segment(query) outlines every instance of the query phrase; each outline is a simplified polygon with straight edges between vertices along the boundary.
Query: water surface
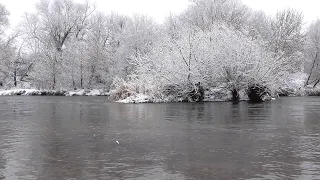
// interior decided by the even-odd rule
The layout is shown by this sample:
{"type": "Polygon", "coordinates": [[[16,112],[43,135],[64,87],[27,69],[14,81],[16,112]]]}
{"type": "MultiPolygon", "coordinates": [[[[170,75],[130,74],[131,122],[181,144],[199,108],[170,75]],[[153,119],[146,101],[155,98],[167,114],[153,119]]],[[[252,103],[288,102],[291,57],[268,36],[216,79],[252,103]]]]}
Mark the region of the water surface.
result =
{"type": "Polygon", "coordinates": [[[243,102],[236,104],[227,102],[209,103],[133,104],[109,103],[105,97],[0,97],[0,179],[18,180],[23,179],[51,180],[114,179],[128,180],[171,179],[197,179],[201,180],[226,179],[320,179],[320,98],[285,98],[262,104],[250,104],[243,102]],[[115,142],[119,140],[120,146],[115,142]]]}

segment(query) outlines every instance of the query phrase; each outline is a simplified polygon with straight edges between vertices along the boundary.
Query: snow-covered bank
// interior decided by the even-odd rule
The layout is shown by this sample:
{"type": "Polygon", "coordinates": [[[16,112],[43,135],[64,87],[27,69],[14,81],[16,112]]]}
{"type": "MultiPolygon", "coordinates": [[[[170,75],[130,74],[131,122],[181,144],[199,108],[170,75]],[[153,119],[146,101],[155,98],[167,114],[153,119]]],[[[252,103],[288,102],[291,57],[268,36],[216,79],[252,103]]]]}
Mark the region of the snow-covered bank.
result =
{"type": "Polygon", "coordinates": [[[109,96],[109,93],[104,90],[93,89],[91,90],[85,90],[83,89],[74,91],[56,90],[48,90],[28,89],[11,89],[9,90],[0,90],[0,96],[15,96],[19,95],[24,96],[109,96]]]}
{"type": "MultiPolygon", "coordinates": [[[[179,95],[175,96],[174,95],[166,96],[162,96],[146,95],[148,94],[130,92],[129,95],[124,98],[125,99],[116,100],[116,102],[123,103],[156,103],[177,102],[191,102],[187,100],[186,101],[187,92],[183,95],[179,95]]],[[[222,88],[218,87],[220,88],[215,88],[207,89],[204,93],[204,98],[201,102],[217,102],[230,101],[232,100],[232,96],[226,89],[222,88]]],[[[239,99],[240,101],[244,101],[248,100],[248,97],[244,91],[240,91],[239,94],[239,99]]],[[[113,96],[111,92],[111,97],[113,96]]]]}
{"type": "MultiPolygon", "coordinates": [[[[120,103],[148,103],[171,102],[197,102],[195,101],[191,101],[188,99],[192,93],[193,89],[187,86],[183,86],[186,88],[180,88],[172,85],[161,88],[155,88],[146,84],[140,83],[130,83],[122,81],[111,91],[111,99],[120,103]]],[[[288,76],[284,83],[278,85],[272,88],[275,90],[273,91],[268,90],[268,88],[260,87],[264,95],[262,95],[260,91],[255,92],[261,99],[261,101],[266,101],[273,100],[277,97],[282,96],[320,96],[320,88],[316,88],[304,87],[304,83],[307,77],[306,73],[296,73],[288,76]]],[[[228,101],[232,101],[233,99],[232,91],[228,89],[226,84],[221,84],[220,86],[214,87],[204,87],[204,97],[201,101],[205,102],[228,101]]],[[[243,101],[249,100],[248,93],[250,88],[247,89],[238,90],[238,100],[243,101]]]]}
{"type": "MultiPolygon", "coordinates": [[[[90,90],[65,91],[42,90],[32,89],[12,89],[10,90],[0,90],[0,96],[110,96],[110,93],[105,91],[96,89],[90,90]]],[[[184,102],[181,97],[176,97],[172,96],[163,98],[156,98],[156,97],[140,93],[136,94],[132,93],[133,94],[121,100],[116,100],[116,102],[121,103],[154,103],[177,102],[184,102]]],[[[203,102],[213,102],[230,101],[232,100],[232,96],[229,92],[222,88],[212,88],[205,91],[205,96],[203,102]]],[[[299,94],[292,94],[289,96],[320,96],[320,88],[304,88],[299,90],[299,94]]],[[[239,91],[239,101],[245,101],[249,100],[248,97],[244,91],[239,91]]],[[[271,100],[275,98],[270,98],[271,100]]]]}
{"type": "Polygon", "coordinates": [[[308,95],[308,88],[307,90],[304,86],[308,75],[304,73],[296,73],[288,76],[285,82],[286,83],[281,84],[281,86],[276,93],[280,96],[301,96],[308,95]]]}
{"type": "MultiPolygon", "coordinates": [[[[124,99],[116,101],[116,102],[123,103],[154,103],[175,102],[184,102],[179,99],[177,97],[176,99],[172,98],[160,99],[156,99],[153,97],[143,94],[135,94],[124,99]]],[[[214,95],[210,96],[208,92],[205,93],[207,94],[205,98],[202,102],[217,102],[232,101],[232,96],[226,92],[219,91],[216,95],[214,95]]],[[[299,96],[320,96],[320,88],[307,88],[305,89],[300,89],[299,91],[295,91],[295,92],[299,92],[295,94],[294,92],[288,96],[294,97],[299,96]]],[[[248,101],[249,99],[245,92],[241,92],[240,95],[239,101],[248,101]]],[[[274,97],[270,96],[263,100],[265,101],[276,100],[276,97],[274,97]]]]}
{"type": "MultiPolygon", "coordinates": [[[[73,91],[57,90],[56,91],[50,90],[26,89],[20,89],[0,90],[0,96],[12,96],[16,95],[29,96],[110,96],[111,100],[121,103],[152,103],[175,102],[196,102],[200,101],[205,102],[228,101],[232,101],[234,97],[230,88],[228,88],[227,84],[220,84],[216,87],[201,85],[201,87],[187,85],[182,86],[175,85],[155,86],[151,84],[147,83],[126,82],[120,79],[119,82],[114,84],[113,88],[110,92],[100,89],[82,89],[73,91]],[[203,92],[200,98],[196,96],[200,94],[200,89],[203,92]]],[[[268,89],[264,89],[265,94],[262,98],[261,93],[253,92],[260,95],[262,101],[267,101],[279,96],[320,96],[320,88],[304,87],[304,83],[307,76],[303,73],[298,73],[294,74],[291,74],[283,84],[278,85],[275,91],[269,91],[268,89]]],[[[243,101],[249,100],[248,93],[248,87],[237,90],[238,100],[243,101]]]]}
{"type": "Polygon", "coordinates": [[[82,90],[71,91],[67,92],[66,95],[67,96],[109,96],[109,92],[105,91],[106,90],[94,89],[90,90],[80,89],[82,90]]]}
{"type": "Polygon", "coordinates": [[[316,88],[306,88],[305,91],[305,95],[310,96],[320,96],[320,88],[318,87],[316,88]]]}
{"type": "Polygon", "coordinates": [[[149,95],[139,94],[135,94],[137,95],[130,96],[122,100],[117,101],[117,102],[122,103],[153,103],[155,102],[152,97],[148,96],[149,95]]]}

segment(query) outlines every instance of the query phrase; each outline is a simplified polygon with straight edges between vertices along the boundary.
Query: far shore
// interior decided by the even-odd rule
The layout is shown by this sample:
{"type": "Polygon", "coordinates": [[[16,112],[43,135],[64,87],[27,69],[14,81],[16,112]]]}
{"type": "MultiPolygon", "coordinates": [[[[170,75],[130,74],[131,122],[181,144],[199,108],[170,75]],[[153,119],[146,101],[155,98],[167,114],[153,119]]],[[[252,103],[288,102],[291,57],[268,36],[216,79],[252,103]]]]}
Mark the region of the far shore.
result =
{"type": "MultiPolygon", "coordinates": [[[[0,96],[106,96],[108,97],[113,95],[110,92],[102,89],[82,89],[69,91],[65,90],[49,90],[27,89],[12,89],[6,90],[0,89],[0,96]]],[[[126,98],[114,101],[120,103],[155,103],[176,102],[183,102],[178,100],[173,101],[172,100],[158,100],[144,94],[135,94],[126,98]]],[[[274,100],[280,97],[288,96],[292,97],[311,96],[320,96],[320,88],[305,88],[297,92],[290,92],[287,94],[283,94],[275,96],[267,100],[274,100]]],[[[232,101],[230,97],[226,96],[225,97],[221,97],[207,96],[202,102],[219,102],[232,101]]],[[[243,94],[239,100],[240,101],[248,101],[249,99],[243,94]]]]}
{"type": "Polygon", "coordinates": [[[0,96],[107,96],[111,95],[107,91],[100,89],[87,89],[89,90],[83,89],[75,90],[71,91],[63,90],[48,90],[28,89],[14,89],[4,90],[0,89],[0,96]]]}

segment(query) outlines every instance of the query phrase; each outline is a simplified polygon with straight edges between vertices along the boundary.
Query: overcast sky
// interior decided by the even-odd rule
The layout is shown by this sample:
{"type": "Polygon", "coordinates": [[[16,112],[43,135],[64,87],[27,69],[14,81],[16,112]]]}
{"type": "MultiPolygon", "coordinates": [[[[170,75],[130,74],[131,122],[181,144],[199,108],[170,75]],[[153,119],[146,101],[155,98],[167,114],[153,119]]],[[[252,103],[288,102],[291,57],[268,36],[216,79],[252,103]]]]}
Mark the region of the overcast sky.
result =
{"type": "MultiPolygon", "coordinates": [[[[182,11],[188,6],[188,0],[90,0],[90,2],[95,2],[98,10],[108,13],[112,11],[127,15],[131,15],[134,13],[141,13],[149,15],[155,18],[158,22],[162,22],[167,15],[171,12],[174,13],[178,13],[182,11]]],[[[256,10],[261,10],[265,11],[268,15],[274,15],[277,11],[288,7],[293,8],[300,10],[304,13],[306,22],[310,22],[314,20],[320,16],[320,0],[241,0],[250,7],[256,10]]],[[[11,25],[13,26],[17,25],[20,20],[24,12],[30,12],[34,11],[34,4],[40,0],[0,0],[0,3],[4,4],[11,14],[10,17],[11,25]]],[[[82,0],[75,0],[80,2],[84,0],[82,0]]]]}
{"type": "Polygon", "coordinates": [[[315,20],[320,17],[320,0],[242,0],[242,2],[246,4],[250,7],[256,10],[262,10],[268,14],[269,15],[274,15],[279,10],[290,8],[296,9],[303,12],[305,19],[306,23],[309,23],[315,20]]]}

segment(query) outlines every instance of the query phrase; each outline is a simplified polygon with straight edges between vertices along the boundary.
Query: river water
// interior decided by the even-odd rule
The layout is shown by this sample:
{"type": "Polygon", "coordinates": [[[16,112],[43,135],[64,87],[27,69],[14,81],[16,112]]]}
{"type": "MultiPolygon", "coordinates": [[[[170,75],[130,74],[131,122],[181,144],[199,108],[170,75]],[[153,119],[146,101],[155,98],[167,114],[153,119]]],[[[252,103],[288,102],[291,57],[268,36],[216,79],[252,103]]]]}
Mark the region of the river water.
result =
{"type": "Polygon", "coordinates": [[[13,180],[26,179],[53,180],[112,179],[141,180],[166,179],[197,179],[202,180],[221,179],[320,179],[320,98],[285,98],[262,104],[250,104],[246,102],[235,104],[228,102],[205,103],[131,104],[109,103],[105,97],[0,97],[0,179],[13,180]]]}

